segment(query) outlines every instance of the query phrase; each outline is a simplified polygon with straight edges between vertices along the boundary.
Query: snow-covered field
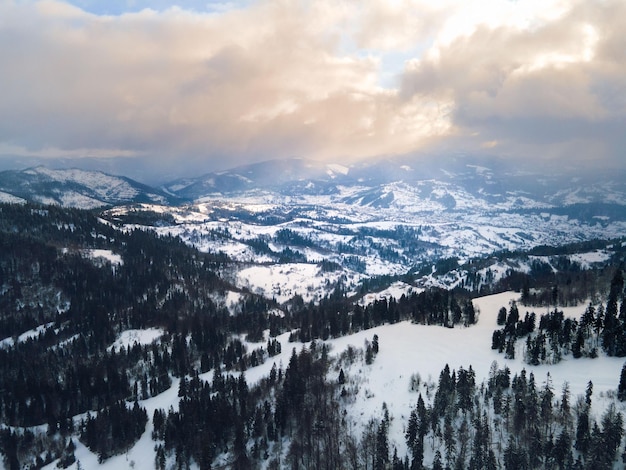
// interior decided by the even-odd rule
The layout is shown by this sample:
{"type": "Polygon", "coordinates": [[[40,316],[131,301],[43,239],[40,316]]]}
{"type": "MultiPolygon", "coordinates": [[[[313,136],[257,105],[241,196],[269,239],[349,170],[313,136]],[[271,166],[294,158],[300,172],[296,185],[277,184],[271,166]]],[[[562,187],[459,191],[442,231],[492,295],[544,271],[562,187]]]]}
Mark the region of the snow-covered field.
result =
{"type": "MultiPolygon", "coordinates": [[[[235,275],[233,280],[240,279],[253,291],[284,300],[295,284],[305,278],[303,296],[307,296],[307,287],[323,288],[322,296],[333,292],[338,276],[334,273],[323,273],[328,282],[319,282],[313,266],[323,260],[340,265],[342,275],[356,282],[378,276],[399,276],[440,259],[455,257],[462,262],[473,258],[490,256],[493,252],[527,250],[540,245],[556,246],[588,240],[619,238],[626,232],[626,222],[618,217],[605,217],[582,220],[559,213],[556,207],[523,201],[518,193],[496,203],[436,181],[425,181],[413,186],[398,181],[381,187],[337,186],[337,193],[316,195],[306,194],[288,194],[258,190],[227,196],[215,195],[192,204],[174,207],[145,204],[131,208],[113,208],[109,214],[114,217],[139,208],[148,212],[170,214],[175,222],[171,225],[152,227],[158,233],[176,236],[203,252],[223,253],[241,264],[243,271],[235,275]],[[290,266],[291,276],[285,276],[285,269],[280,267],[281,254],[286,248],[300,254],[298,270],[290,266]],[[277,241],[277,234],[284,231],[306,240],[305,244],[277,241]],[[258,269],[250,270],[250,264],[258,264],[258,269]]],[[[584,268],[607,261],[611,253],[597,251],[573,256],[571,260],[584,268]]],[[[453,286],[461,282],[460,278],[431,282],[427,279],[425,285],[453,286]]],[[[501,266],[502,272],[495,273],[496,278],[507,272],[508,266],[501,266]]]]}
{"type": "Polygon", "coordinates": [[[132,347],[135,343],[141,345],[150,344],[159,339],[166,332],[159,328],[152,328],[141,330],[136,329],[123,331],[112,345],[107,349],[111,350],[113,348],[117,349],[132,347]]]}
{"type": "Polygon", "coordinates": [[[103,259],[109,262],[113,265],[119,265],[123,264],[123,261],[121,255],[114,253],[110,250],[98,249],[92,249],[87,251],[87,256],[94,259],[103,259]]]}
{"type": "Polygon", "coordinates": [[[17,337],[17,341],[14,340],[14,338],[10,337],[0,340],[0,348],[9,348],[13,346],[16,342],[18,343],[23,342],[29,339],[34,338],[45,332],[46,330],[54,325],[54,321],[50,323],[42,325],[27,331],[21,334],[17,337]]]}
{"type": "MultiPolygon", "coordinates": [[[[378,335],[380,350],[371,366],[357,359],[352,366],[342,365],[348,382],[356,387],[354,398],[347,406],[348,417],[357,429],[365,426],[370,418],[381,419],[384,402],[391,415],[389,435],[391,448],[396,447],[400,456],[406,453],[404,432],[410,411],[415,405],[420,392],[428,400],[428,393],[434,393],[439,374],[446,364],[452,369],[473,367],[478,385],[487,379],[491,365],[495,360],[502,367],[506,364],[514,375],[524,369],[534,373],[538,386],[545,382],[548,372],[557,395],[566,380],[569,384],[573,399],[583,392],[590,379],[594,385],[594,411],[598,416],[609,403],[615,403],[618,410],[626,411],[625,405],[617,401],[611,392],[616,390],[624,359],[601,356],[595,359],[574,359],[567,357],[557,365],[530,366],[522,362],[521,350],[514,360],[505,360],[503,355],[490,349],[492,332],[496,327],[497,311],[517,298],[519,294],[509,292],[476,299],[474,303],[479,312],[478,324],[470,327],[448,328],[418,325],[407,322],[381,326],[327,342],[331,349],[331,355],[337,357],[350,346],[362,349],[366,340],[371,341],[374,334],[378,335]],[[419,374],[421,381],[419,392],[410,389],[412,374],[419,374]]],[[[117,470],[121,468],[154,469],[154,443],[151,439],[152,424],[149,420],[144,436],[127,453],[112,458],[98,465],[97,457],[78,441],[75,454],[83,469],[117,470]]],[[[297,350],[309,346],[298,343],[289,343],[287,333],[278,337],[283,351],[260,366],[246,370],[246,378],[250,385],[268,375],[273,365],[286,367],[293,348],[297,350]]],[[[151,418],[155,409],[178,409],[178,380],[174,379],[171,389],[142,403],[151,418]]],[[[118,341],[128,344],[134,337],[144,341],[158,337],[158,331],[148,332],[135,331],[124,335],[118,341]]],[[[585,306],[563,309],[566,316],[579,317],[585,306]]],[[[336,379],[339,371],[331,368],[329,378],[336,379]]],[[[213,375],[210,371],[200,377],[209,381],[213,375]]],[[[45,468],[51,470],[55,468],[52,464],[45,468]]],[[[538,315],[545,312],[535,309],[538,315]]],[[[520,314],[526,310],[521,306],[520,314]]]]}
{"type": "Polygon", "coordinates": [[[339,277],[343,275],[341,272],[323,273],[316,264],[293,263],[262,266],[247,267],[238,273],[237,284],[246,287],[267,297],[276,299],[280,303],[286,302],[297,294],[301,295],[305,302],[318,301],[328,292],[330,286],[334,286],[339,277]]]}

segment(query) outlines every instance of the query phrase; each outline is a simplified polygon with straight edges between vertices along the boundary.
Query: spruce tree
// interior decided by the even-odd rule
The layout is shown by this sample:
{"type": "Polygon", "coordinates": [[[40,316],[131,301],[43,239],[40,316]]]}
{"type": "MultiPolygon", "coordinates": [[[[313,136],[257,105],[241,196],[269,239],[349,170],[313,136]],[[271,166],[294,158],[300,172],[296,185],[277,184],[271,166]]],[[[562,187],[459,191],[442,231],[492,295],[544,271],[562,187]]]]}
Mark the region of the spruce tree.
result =
{"type": "Polygon", "coordinates": [[[578,419],[576,429],[576,438],[574,446],[582,455],[586,455],[589,448],[591,437],[590,433],[589,412],[588,408],[584,408],[578,415],[578,419]]]}
{"type": "Polygon", "coordinates": [[[506,320],[507,312],[505,307],[501,307],[498,313],[497,318],[497,325],[502,326],[506,323],[506,320]]]}
{"type": "Polygon", "coordinates": [[[618,387],[618,398],[621,402],[622,401],[626,400],[626,363],[625,363],[622,368],[620,376],[620,379],[618,387]]]}
{"type": "Polygon", "coordinates": [[[388,422],[383,418],[378,427],[376,435],[375,465],[375,470],[385,470],[389,462],[389,452],[388,429],[388,422]]]}
{"type": "Polygon", "coordinates": [[[442,462],[442,458],[441,454],[439,450],[437,450],[434,458],[432,470],[444,470],[443,464],[442,462]]]}

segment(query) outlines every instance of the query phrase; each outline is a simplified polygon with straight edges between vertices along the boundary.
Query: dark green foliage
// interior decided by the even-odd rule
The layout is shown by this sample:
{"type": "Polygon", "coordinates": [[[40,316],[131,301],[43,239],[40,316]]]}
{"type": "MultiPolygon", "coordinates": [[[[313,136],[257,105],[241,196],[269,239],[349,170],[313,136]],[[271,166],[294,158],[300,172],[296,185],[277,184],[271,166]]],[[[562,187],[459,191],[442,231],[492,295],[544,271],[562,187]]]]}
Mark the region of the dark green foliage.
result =
{"type": "Polygon", "coordinates": [[[525,450],[517,446],[513,437],[514,436],[510,436],[509,441],[504,453],[504,466],[505,470],[524,470],[529,469],[527,457],[528,455],[525,450]]]}
{"type": "Polygon", "coordinates": [[[497,323],[499,326],[503,326],[506,323],[507,311],[505,307],[501,307],[498,313],[497,319],[497,323]]]}
{"type": "MultiPolygon", "coordinates": [[[[474,324],[478,317],[467,291],[432,289],[394,299],[379,299],[367,306],[356,305],[342,285],[315,306],[295,297],[281,316],[267,313],[277,304],[229,285],[217,275],[229,261],[224,255],[203,254],[172,237],[159,237],[148,231],[121,232],[99,221],[93,213],[28,205],[0,207],[0,339],[17,336],[40,325],[48,325],[39,336],[0,350],[0,421],[13,426],[46,425],[43,434],[0,430],[0,446],[7,468],[40,467],[60,457],[62,465],[70,465],[73,455],[71,436],[77,436],[103,459],[129,448],[145,429],[145,410],[127,403],[155,396],[179,380],[180,408],[154,411],[155,467],[196,465],[203,469],[213,466],[218,455],[228,455],[228,468],[254,468],[266,460],[268,468],[275,468],[278,461],[293,468],[424,468],[424,444],[435,451],[434,468],[572,468],[575,455],[589,464],[601,445],[613,449],[621,426],[619,413],[604,418],[596,433],[589,417],[590,400],[575,421],[565,399],[558,408],[549,384],[536,386],[532,374],[521,373],[511,379],[509,370],[494,367],[487,384],[476,384],[473,367],[442,370],[436,392],[427,391],[432,407],[419,395],[414,410],[407,410],[406,437],[408,456],[398,456],[389,437],[389,426],[404,418],[383,412],[363,434],[355,432],[343,409],[357,391],[353,375],[348,380],[342,368],[329,369],[328,351],[322,340],[401,320],[448,327],[474,324]],[[273,336],[295,328],[292,338],[312,342],[309,348],[294,350],[286,368],[274,365],[268,378],[249,388],[242,372],[280,353],[281,345],[273,336]],[[108,348],[122,330],[155,327],[165,331],[159,343],[108,348]],[[242,299],[234,316],[210,300],[225,290],[236,290],[242,299]],[[121,265],[85,255],[89,249],[107,249],[123,258],[121,265]],[[79,430],[74,429],[70,417],[89,411],[79,430]],[[242,336],[263,346],[251,352],[243,345],[242,336]],[[211,384],[200,379],[200,372],[215,371],[211,384]]],[[[557,308],[540,319],[538,328],[532,311],[522,314],[514,303],[498,317],[503,328],[494,333],[492,347],[513,357],[517,338],[527,337],[533,363],[551,360],[559,354],[591,355],[594,341],[618,356],[626,313],[617,274],[611,301],[595,310],[591,306],[578,323],[567,320],[557,308]]],[[[303,259],[297,247],[310,246],[310,240],[287,230],[280,234],[286,260],[303,259]]],[[[372,364],[387,341],[374,336],[356,356],[372,364]]],[[[524,297],[531,303],[537,290],[536,278],[528,278],[524,297]]],[[[550,284],[559,300],[567,293],[567,283],[550,284]]],[[[260,238],[255,245],[260,251],[270,246],[260,238]]],[[[334,264],[322,264],[322,270],[338,269],[334,264]]],[[[388,257],[401,256],[391,248],[388,257]]]]}
{"type": "MultiPolygon", "coordinates": [[[[603,350],[610,356],[626,357],[626,309],[624,300],[622,271],[619,269],[615,271],[605,306],[600,304],[597,310],[593,305],[589,305],[578,321],[564,316],[563,312],[555,308],[547,314],[541,315],[537,332],[535,329],[535,313],[527,313],[523,321],[518,321],[517,307],[513,304],[504,324],[503,328],[493,331],[491,348],[505,353],[509,359],[514,353],[514,342],[519,338],[526,336],[525,360],[528,364],[535,365],[559,362],[564,355],[571,353],[574,358],[587,357],[597,357],[597,347],[600,343],[603,350]],[[619,312],[617,305],[621,305],[619,312]]],[[[504,307],[498,313],[498,322],[502,322],[504,307]]]]}
{"type": "Polygon", "coordinates": [[[93,452],[97,454],[101,462],[112,456],[123,452],[130,448],[143,434],[148,417],[146,411],[135,402],[130,410],[125,402],[119,402],[97,413],[95,417],[88,413],[87,418],[81,425],[81,439],[93,452]]]}
{"type": "MultiPolygon", "coordinates": [[[[145,231],[120,232],[98,220],[93,213],[50,207],[2,205],[0,221],[0,270],[3,280],[12,283],[9,289],[0,288],[0,337],[16,336],[39,325],[47,325],[40,335],[0,351],[0,381],[6,406],[0,407],[0,418],[12,425],[50,424],[55,429],[70,416],[110,405],[121,399],[151,397],[170,387],[170,375],[184,375],[194,366],[206,371],[216,362],[233,368],[261,362],[267,357],[265,350],[247,352],[231,333],[247,333],[252,337],[282,319],[267,316],[268,302],[253,295],[243,295],[241,314],[235,317],[217,309],[208,298],[211,293],[229,286],[214,273],[226,259],[200,253],[174,238],[157,236],[145,231]],[[169,333],[160,344],[106,350],[121,330],[161,326],[169,333]],[[122,258],[121,265],[86,256],[86,249],[108,249],[122,258]],[[188,345],[186,337],[189,332],[192,340],[188,345]]],[[[274,340],[268,342],[268,354],[276,354],[281,347],[274,340]]]]}
{"type": "Polygon", "coordinates": [[[422,467],[424,452],[424,441],[425,437],[428,432],[429,424],[428,414],[421,394],[420,393],[416,407],[411,412],[405,435],[407,446],[412,457],[411,469],[418,469],[422,467]]]}
{"type": "Polygon", "coordinates": [[[618,386],[618,398],[621,402],[622,401],[626,400],[626,363],[625,363],[622,368],[620,376],[620,378],[618,386]]]}

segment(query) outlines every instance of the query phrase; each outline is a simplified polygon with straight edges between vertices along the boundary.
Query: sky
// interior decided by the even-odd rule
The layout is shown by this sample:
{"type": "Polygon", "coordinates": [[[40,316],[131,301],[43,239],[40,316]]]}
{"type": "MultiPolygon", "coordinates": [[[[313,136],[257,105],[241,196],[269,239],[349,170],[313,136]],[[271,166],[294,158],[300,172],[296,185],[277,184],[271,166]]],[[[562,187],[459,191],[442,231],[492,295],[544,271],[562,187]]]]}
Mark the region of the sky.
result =
{"type": "Polygon", "coordinates": [[[626,4],[623,0],[255,0],[237,2],[117,0],[29,1],[0,0],[0,154],[22,157],[146,157],[156,165],[211,171],[268,159],[298,157],[340,163],[390,155],[461,154],[493,155],[525,163],[547,161],[624,168],[626,161],[626,36],[623,32],[626,4]]]}

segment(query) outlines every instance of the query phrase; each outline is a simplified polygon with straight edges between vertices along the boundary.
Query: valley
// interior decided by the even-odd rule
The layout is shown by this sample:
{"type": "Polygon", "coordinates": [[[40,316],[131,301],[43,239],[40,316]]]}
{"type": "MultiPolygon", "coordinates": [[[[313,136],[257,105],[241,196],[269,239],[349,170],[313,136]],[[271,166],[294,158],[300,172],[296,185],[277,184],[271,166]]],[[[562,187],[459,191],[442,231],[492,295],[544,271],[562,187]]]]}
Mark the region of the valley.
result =
{"type": "Polygon", "coordinates": [[[272,469],[291,468],[591,468],[601,448],[615,447],[601,468],[613,468],[625,449],[622,436],[613,444],[625,406],[620,397],[626,319],[622,271],[626,257],[626,211],[624,185],[597,178],[573,188],[568,174],[547,183],[532,175],[497,174],[485,166],[468,164],[455,171],[433,169],[421,179],[406,180],[407,165],[366,168],[274,161],[152,188],[117,185],[116,177],[95,172],[30,171],[19,192],[5,185],[6,203],[0,205],[0,303],[0,383],[4,389],[0,412],[0,451],[5,468],[246,468],[272,469]],[[514,311],[521,311],[499,331],[501,310],[514,311]],[[124,190],[106,200],[102,187],[113,183],[124,190]],[[593,328],[582,322],[592,307],[593,328]],[[269,177],[280,168],[292,168],[279,178],[269,177]],[[539,442],[542,450],[532,456],[528,449],[539,442]]]}

